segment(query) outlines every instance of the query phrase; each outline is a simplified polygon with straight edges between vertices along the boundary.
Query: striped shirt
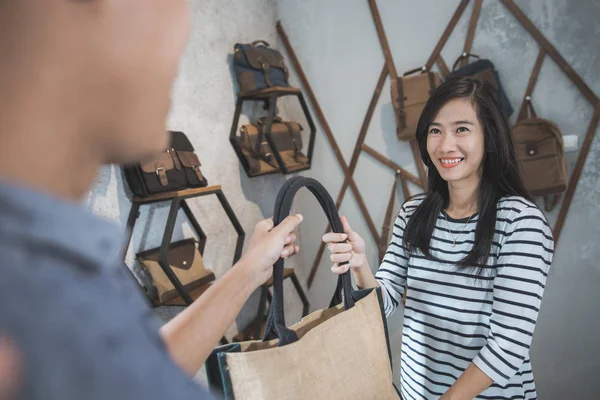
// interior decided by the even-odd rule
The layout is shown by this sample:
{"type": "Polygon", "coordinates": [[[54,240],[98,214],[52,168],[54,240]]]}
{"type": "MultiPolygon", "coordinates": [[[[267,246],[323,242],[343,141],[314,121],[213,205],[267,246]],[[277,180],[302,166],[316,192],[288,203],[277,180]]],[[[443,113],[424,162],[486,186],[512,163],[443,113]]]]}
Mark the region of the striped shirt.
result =
{"type": "Polygon", "coordinates": [[[529,351],[542,297],[553,256],[554,243],[551,230],[543,214],[536,205],[520,197],[505,197],[498,201],[496,226],[489,259],[482,275],[476,280],[472,269],[458,269],[455,264],[473,248],[478,216],[457,220],[441,212],[432,236],[431,247],[432,255],[444,262],[430,261],[419,251],[409,253],[401,246],[405,225],[423,199],[423,195],[415,197],[404,204],[395,222],[392,239],[376,276],[384,292],[384,307],[387,317],[394,313],[407,287],[402,339],[400,374],[402,395],[405,400],[439,399],[473,361],[494,383],[479,395],[477,399],[537,399],[529,351]]]}

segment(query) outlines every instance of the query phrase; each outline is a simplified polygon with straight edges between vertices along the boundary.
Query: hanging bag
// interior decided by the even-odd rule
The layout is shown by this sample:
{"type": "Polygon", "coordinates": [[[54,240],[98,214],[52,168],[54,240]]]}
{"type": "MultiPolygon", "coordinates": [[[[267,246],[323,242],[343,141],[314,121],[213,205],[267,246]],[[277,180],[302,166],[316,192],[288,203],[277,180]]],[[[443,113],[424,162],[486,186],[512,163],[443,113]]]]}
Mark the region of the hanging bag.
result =
{"type": "Polygon", "coordinates": [[[416,131],[419,118],[431,94],[436,87],[440,85],[440,78],[438,74],[430,71],[424,72],[422,68],[418,68],[407,72],[392,83],[391,94],[397,122],[397,136],[400,141],[408,141],[416,138],[416,131]],[[397,87],[393,87],[395,81],[397,87]]]}
{"type": "MultiPolygon", "coordinates": [[[[285,399],[330,400],[340,399],[375,400],[400,399],[399,395],[392,382],[392,369],[387,327],[384,313],[381,289],[375,288],[356,291],[352,287],[350,270],[339,276],[330,307],[314,312],[290,327],[286,327],[283,303],[283,277],[284,261],[280,258],[274,266],[274,292],[267,320],[265,335],[261,341],[249,341],[221,346],[215,349],[207,362],[206,368],[209,383],[213,389],[222,393],[225,399],[248,400],[260,399],[265,400],[285,399]]],[[[299,189],[305,187],[312,192],[325,212],[334,232],[343,233],[343,228],[333,200],[321,184],[311,178],[295,177],[288,180],[281,189],[276,201],[273,219],[276,226],[289,215],[293,198],[299,189]]]]}
{"type": "Polygon", "coordinates": [[[534,196],[543,196],[546,211],[551,211],[557,204],[561,193],[566,190],[568,175],[562,135],[558,126],[553,122],[549,120],[538,118],[530,101],[527,101],[527,106],[523,115],[519,115],[518,121],[512,128],[513,139],[517,158],[521,165],[524,183],[529,192],[534,196]]]}
{"type": "Polygon", "coordinates": [[[469,53],[462,53],[457,59],[453,65],[451,74],[446,78],[449,79],[467,76],[472,76],[490,83],[497,91],[505,113],[508,119],[514,111],[506,94],[500,80],[499,75],[492,62],[487,59],[482,59],[477,55],[469,53]],[[476,61],[468,64],[463,67],[456,69],[459,63],[465,58],[467,59],[475,57],[476,61]]]}
{"type": "MultiPolygon", "coordinates": [[[[279,169],[276,159],[266,137],[266,117],[257,119],[256,123],[245,124],[240,129],[240,145],[244,156],[249,165],[251,174],[260,174],[279,169]]],[[[308,163],[308,159],[302,151],[303,144],[302,139],[302,127],[298,122],[292,121],[285,121],[276,116],[274,118],[271,126],[270,135],[281,158],[289,171],[305,168],[308,163]]]]}
{"type": "Polygon", "coordinates": [[[208,183],[201,170],[201,164],[190,141],[183,132],[175,131],[170,131],[170,145],[163,151],[156,154],[143,162],[123,166],[123,172],[129,187],[135,196],[146,197],[155,194],[188,189],[198,187],[205,187],[208,183]]]}
{"type": "Polygon", "coordinates": [[[284,58],[280,52],[270,47],[269,43],[263,40],[259,40],[248,44],[243,44],[237,43],[234,47],[234,67],[240,91],[244,93],[253,92],[272,87],[289,87],[288,78],[288,70],[284,62],[284,58]]]}

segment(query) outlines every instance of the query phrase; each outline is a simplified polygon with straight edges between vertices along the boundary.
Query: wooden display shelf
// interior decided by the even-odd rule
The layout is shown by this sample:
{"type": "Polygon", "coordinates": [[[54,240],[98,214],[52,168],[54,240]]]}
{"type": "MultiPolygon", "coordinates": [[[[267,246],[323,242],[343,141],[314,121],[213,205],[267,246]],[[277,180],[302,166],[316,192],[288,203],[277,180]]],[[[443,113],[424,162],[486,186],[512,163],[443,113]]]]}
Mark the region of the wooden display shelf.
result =
{"type": "Polygon", "coordinates": [[[132,200],[134,202],[142,204],[150,203],[159,201],[170,200],[176,198],[196,197],[196,196],[212,194],[222,190],[221,185],[214,185],[210,186],[188,189],[184,190],[161,193],[149,196],[150,197],[142,197],[134,196],[132,200]]]}

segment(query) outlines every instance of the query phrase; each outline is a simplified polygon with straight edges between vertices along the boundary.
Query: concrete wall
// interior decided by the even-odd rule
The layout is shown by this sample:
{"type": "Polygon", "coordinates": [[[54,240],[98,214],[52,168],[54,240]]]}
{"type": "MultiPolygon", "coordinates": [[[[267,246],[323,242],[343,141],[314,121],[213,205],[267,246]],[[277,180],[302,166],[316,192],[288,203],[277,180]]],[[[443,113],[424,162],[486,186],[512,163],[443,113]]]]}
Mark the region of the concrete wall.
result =
{"type": "MultiPolygon", "coordinates": [[[[230,69],[233,44],[263,38],[282,49],[274,28],[275,19],[281,19],[327,118],[345,159],[349,162],[362,120],[384,61],[366,0],[357,0],[248,0],[242,5],[232,0],[188,0],[193,13],[193,31],[173,92],[173,105],[167,128],[186,131],[203,163],[202,169],[211,184],[220,184],[249,237],[256,221],[271,215],[275,194],[287,177],[275,176],[247,179],[228,141],[237,88],[230,69]]],[[[594,143],[557,250],[554,268],[550,275],[532,350],[532,354],[541,399],[596,398],[600,395],[598,350],[600,326],[597,309],[600,278],[598,239],[600,216],[597,207],[600,183],[600,143],[594,143]]],[[[596,40],[600,32],[596,21],[600,15],[600,1],[588,1],[571,8],[565,0],[516,1],[595,92],[600,95],[600,81],[596,74],[600,53],[596,40]]],[[[382,1],[378,3],[399,73],[424,64],[458,4],[458,0],[382,1]]],[[[493,58],[513,105],[517,109],[538,51],[535,43],[500,3],[485,0],[473,50],[483,56],[493,58]]],[[[593,110],[553,63],[546,60],[533,98],[539,114],[556,120],[565,133],[583,135],[593,110]]],[[[205,262],[219,276],[231,267],[236,236],[214,196],[192,201],[191,206],[208,237],[205,262]]],[[[119,169],[111,165],[102,169],[86,203],[88,208],[125,226],[130,204],[119,169]]],[[[387,82],[372,121],[366,143],[414,173],[416,169],[409,148],[395,140],[393,116],[387,82]]],[[[310,195],[300,192],[294,206],[307,218],[299,231],[300,254],[289,261],[304,285],[327,222],[310,195]]],[[[355,178],[377,227],[381,227],[394,175],[365,154],[360,157],[355,178]]],[[[135,252],[159,245],[168,211],[166,204],[143,208],[127,256],[127,264],[133,268],[135,252]]],[[[319,125],[312,169],[302,174],[317,178],[336,198],[344,176],[319,125]]],[[[327,306],[335,279],[329,271],[330,263],[325,256],[309,295],[312,310],[327,306]]],[[[341,208],[342,215],[347,215],[355,230],[369,241],[372,267],[376,268],[376,250],[352,194],[348,193],[341,208]]],[[[461,50],[470,12],[470,5],[442,54],[450,65],[461,50]]],[[[395,354],[394,365],[399,366],[402,316],[398,313],[390,319],[390,333],[395,354]]],[[[289,324],[299,319],[301,306],[290,285],[286,283],[286,310],[289,324]]],[[[256,311],[257,297],[253,295],[228,335],[243,327],[256,311]]],[[[175,228],[174,241],[193,234],[182,214],[175,228]]],[[[280,105],[283,116],[301,118],[299,108],[290,100],[280,105]]],[[[158,313],[165,321],[178,310],[159,309],[158,313]]],[[[568,155],[572,169],[576,154],[568,155]]],[[[257,107],[244,110],[256,114],[257,107]]],[[[300,85],[294,74],[291,83],[300,85]]],[[[403,195],[398,191],[398,208],[403,195]]]]}
{"type": "MultiPolygon", "coordinates": [[[[228,141],[238,84],[231,72],[231,60],[234,43],[263,39],[274,44],[277,39],[275,29],[276,4],[274,0],[247,0],[242,6],[235,0],[188,0],[192,15],[192,32],[172,94],[173,100],[172,109],[168,119],[168,128],[185,132],[191,140],[202,163],[202,170],[211,185],[217,184],[222,186],[223,191],[246,232],[246,244],[256,222],[271,215],[276,191],[286,179],[282,176],[248,179],[228,141]]],[[[190,206],[208,237],[204,257],[206,266],[214,271],[218,278],[231,267],[237,236],[225,213],[220,206],[215,195],[189,201],[190,206]]],[[[120,224],[124,230],[131,204],[119,168],[113,165],[103,168],[99,173],[96,184],[89,194],[86,204],[89,209],[120,224]]],[[[169,204],[143,206],[126,259],[129,268],[138,269],[133,257],[138,251],[159,246],[169,210],[169,204]]],[[[257,311],[258,297],[256,292],[226,335],[230,338],[240,329],[244,328],[257,311]]],[[[194,232],[181,211],[173,234],[173,240],[191,237],[194,232]]],[[[296,297],[289,295],[286,299],[290,305],[289,310],[290,321],[300,319],[301,307],[296,297]]],[[[178,312],[181,308],[162,307],[156,310],[159,317],[166,321],[178,312]]],[[[243,112],[261,112],[259,107],[246,107],[243,112]]],[[[243,114],[241,124],[249,119],[243,114]]]]}
{"type": "MultiPolygon", "coordinates": [[[[600,370],[600,323],[598,310],[600,275],[598,241],[600,237],[598,202],[600,182],[600,142],[596,141],[591,150],[557,249],[533,343],[532,354],[540,399],[585,399],[600,398],[600,384],[596,378],[600,370]]],[[[278,13],[331,127],[345,159],[349,163],[357,136],[384,61],[367,2],[362,0],[297,1],[278,0],[278,13]]],[[[600,80],[597,73],[600,51],[597,41],[600,29],[596,22],[600,14],[600,1],[579,2],[577,7],[566,1],[521,1],[517,4],[573,67],[596,94],[600,95],[600,80]]],[[[536,43],[500,2],[487,0],[483,5],[472,52],[492,59],[497,67],[513,107],[518,110],[538,51],[536,43]]],[[[379,0],[378,4],[398,72],[424,65],[460,1],[415,0],[379,0]]],[[[592,108],[555,64],[548,57],[544,63],[533,98],[538,114],[556,121],[565,134],[578,134],[581,143],[593,112],[592,108]]],[[[416,172],[409,146],[396,142],[388,81],[385,86],[368,133],[366,143],[412,172],[416,172]]],[[[376,226],[381,227],[394,175],[364,153],[359,161],[355,178],[376,226]]],[[[325,226],[321,213],[313,207],[313,200],[306,196],[298,199],[297,206],[307,217],[301,236],[304,252],[302,265],[309,270],[325,226]]],[[[322,131],[317,142],[315,168],[307,174],[323,182],[335,198],[343,181],[343,174],[322,131]]],[[[353,228],[368,241],[371,265],[376,268],[377,250],[352,194],[348,193],[342,203],[341,214],[348,216],[353,228]]],[[[312,304],[322,306],[326,304],[333,284],[328,257],[324,257],[310,294],[312,304]]],[[[472,6],[469,5],[441,55],[450,66],[462,50],[472,6]]],[[[402,317],[400,311],[389,320],[395,367],[399,365],[402,317]]],[[[578,153],[569,153],[568,159],[571,171],[578,153]]],[[[552,222],[557,217],[554,211],[548,216],[552,222]]],[[[399,190],[398,208],[403,197],[399,190]]]]}

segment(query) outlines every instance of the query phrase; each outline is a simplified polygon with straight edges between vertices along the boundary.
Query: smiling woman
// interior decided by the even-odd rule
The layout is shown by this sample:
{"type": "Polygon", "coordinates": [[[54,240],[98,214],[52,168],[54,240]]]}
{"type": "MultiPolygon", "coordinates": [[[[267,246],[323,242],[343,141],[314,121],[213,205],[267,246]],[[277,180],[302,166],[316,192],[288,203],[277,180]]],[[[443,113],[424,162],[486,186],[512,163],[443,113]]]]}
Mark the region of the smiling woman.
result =
{"type": "Polygon", "coordinates": [[[365,254],[365,242],[343,218],[346,235],[328,233],[322,239],[329,244],[334,273],[343,273],[350,267],[359,287],[382,286],[386,315],[392,315],[406,293],[401,354],[401,391],[404,399],[473,399],[508,398],[537,399],[529,352],[547,276],[552,261],[554,244],[551,230],[542,212],[532,201],[523,184],[512,141],[508,122],[494,88],[479,80],[467,77],[448,80],[433,92],[419,120],[417,138],[423,162],[428,166],[429,191],[405,201],[396,220],[391,242],[377,273],[373,275],[365,254]]]}

